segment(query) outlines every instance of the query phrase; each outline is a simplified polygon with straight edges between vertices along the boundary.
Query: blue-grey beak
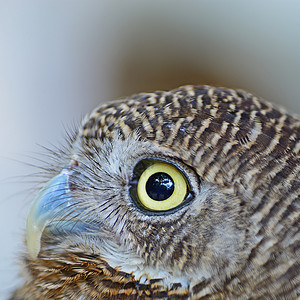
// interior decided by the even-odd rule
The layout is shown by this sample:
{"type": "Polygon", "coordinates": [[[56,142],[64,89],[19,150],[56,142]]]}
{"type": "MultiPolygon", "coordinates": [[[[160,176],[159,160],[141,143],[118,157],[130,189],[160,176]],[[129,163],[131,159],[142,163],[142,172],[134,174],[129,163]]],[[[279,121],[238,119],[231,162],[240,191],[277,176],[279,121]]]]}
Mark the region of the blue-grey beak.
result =
{"type": "Polygon", "coordinates": [[[26,223],[26,237],[27,245],[30,256],[35,260],[40,252],[41,238],[44,231],[50,232],[53,234],[89,234],[93,233],[95,229],[99,228],[97,222],[87,221],[88,217],[83,214],[84,209],[78,205],[78,200],[74,200],[71,194],[69,181],[73,171],[69,169],[63,169],[62,171],[48,182],[33,201],[30,208],[26,223]]]}
{"type": "Polygon", "coordinates": [[[50,180],[33,201],[31,205],[29,213],[27,217],[26,226],[26,237],[27,245],[29,253],[32,258],[36,258],[39,253],[40,249],[40,242],[42,234],[47,225],[48,225],[55,220],[56,216],[59,216],[61,211],[72,204],[68,201],[69,185],[68,179],[69,177],[69,170],[63,170],[62,172],[50,180]]]}

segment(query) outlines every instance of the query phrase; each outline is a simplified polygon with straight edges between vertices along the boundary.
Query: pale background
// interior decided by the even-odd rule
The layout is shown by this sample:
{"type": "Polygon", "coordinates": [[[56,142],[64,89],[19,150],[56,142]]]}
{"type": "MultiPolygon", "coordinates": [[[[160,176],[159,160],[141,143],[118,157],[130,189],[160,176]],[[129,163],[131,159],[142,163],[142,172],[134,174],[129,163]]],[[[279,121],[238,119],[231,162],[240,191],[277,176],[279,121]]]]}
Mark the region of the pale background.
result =
{"type": "Polygon", "coordinates": [[[24,162],[40,165],[33,158],[44,152],[38,144],[50,147],[63,141],[64,128],[78,123],[82,117],[100,102],[137,92],[172,88],[189,83],[204,83],[243,88],[274,102],[282,104],[295,113],[300,113],[300,56],[300,2],[291,0],[205,1],[57,1],[8,1],[0,1],[0,192],[0,228],[1,232],[0,263],[0,299],[6,299],[9,292],[17,283],[18,272],[17,259],[23,249],[23,234],[27,209],[33,196],[31,190],[35,185],[34,178],[27,175],[37,171],[24,162]]]}

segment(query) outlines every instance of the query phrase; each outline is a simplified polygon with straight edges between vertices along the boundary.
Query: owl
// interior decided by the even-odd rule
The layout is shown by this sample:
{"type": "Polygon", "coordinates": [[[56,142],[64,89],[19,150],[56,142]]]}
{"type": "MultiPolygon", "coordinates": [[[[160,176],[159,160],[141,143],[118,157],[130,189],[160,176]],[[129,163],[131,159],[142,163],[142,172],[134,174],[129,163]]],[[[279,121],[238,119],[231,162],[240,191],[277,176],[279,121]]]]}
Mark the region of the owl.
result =
{"type": "Polygon", "coordinates": [[[300,168],[300,119],[245,91],[207,86],[184,86],[173,90],[139,94],[99,106],[86,118],[74,134],[70,134],[64,148],[53,152],[45,171],[49,179],[32,202],[26,222],[26,241],[28,250],[21,259],[24,284],[13,294],[12,299],[261,299],[296,299],[300,296],[299,231],[300,168]]]}

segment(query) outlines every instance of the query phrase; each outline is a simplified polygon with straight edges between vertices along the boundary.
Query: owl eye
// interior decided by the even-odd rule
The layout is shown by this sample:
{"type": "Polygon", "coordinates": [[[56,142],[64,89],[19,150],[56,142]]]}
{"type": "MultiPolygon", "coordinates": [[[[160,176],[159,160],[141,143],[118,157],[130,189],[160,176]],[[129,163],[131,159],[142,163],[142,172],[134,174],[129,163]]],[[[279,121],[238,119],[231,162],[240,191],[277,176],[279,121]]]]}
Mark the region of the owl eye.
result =
{"type": "Polygon", "coordinates": [[[141,174],[137,181],[136,193],[139,204],[145,209],[158,212],[170,210],[177,207],[185,201],[189,192],[187,180],[181,171],[171,164],[159,161],[161,162],[155,162],[147,166],[140,174],[141,174]]]}

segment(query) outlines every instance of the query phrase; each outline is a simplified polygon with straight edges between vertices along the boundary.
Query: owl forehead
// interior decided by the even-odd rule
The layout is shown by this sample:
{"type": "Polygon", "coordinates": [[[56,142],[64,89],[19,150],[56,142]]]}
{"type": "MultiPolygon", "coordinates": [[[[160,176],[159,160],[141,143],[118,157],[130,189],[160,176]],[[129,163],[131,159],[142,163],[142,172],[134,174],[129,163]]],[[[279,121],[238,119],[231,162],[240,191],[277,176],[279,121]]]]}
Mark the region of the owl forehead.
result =
{"type": "MultiPolygon", "coordinates": [[[[87,139],[103,139],[118,134],[125,138],[134,133],[140,137],[148,140],[159,141],[159,143],[169,145],[172,140],[177,140],[192,134],[202,127],[204,133],[210,133],[225,134],[224,130],[229,126],[232,131],[227,137],[234,141],[242,138],[259,123],[264,126],[257,129],[267,137],[274,138],[276,132],[272,128],[278,125],[287,136],[291,133],[293,125],[299,127],[299,122],[287,115],[285,111],[274,108],[271,104],[243,91],[207,86],[184,86],[170,91],[159,91],[152,93],[141,93],[128,98],[103,105],[95,109],[83,123],[80,135],[87,139]],[[237,128],[241,132],[236,132],[237,128]]],[[[202,141],[206,136],[198,134],[202,141]]]]}
{"type": "Polygon", "coordinates": [[[114,102],[101,106],[94,111],[83,125],[81,135],[87,138],[95,138],[102,139],[111,135],[115,134],[115,131],[125,137],[134,132],[138,133],[141,137],[152,140],[158,140],[161,142],[167,142],[172,130],[181,125],[189,126],[190,131],[194,127],[198,127],[213,119],[215,124],[222,122],[234,123],[236,117],[235,112],[241,110],[241,103],[247,110],[247,107],[257,111],[261,106],[260,102],[250,96],[248,102],[244,101],[243,97],[233,90],[212,88],[208,86],[204,86],[197,89],[190,86],[186,86],[175,90],[167,92],[160,91],[153,93],[144,93],[136,95],[130,98],[114,102]]]}

